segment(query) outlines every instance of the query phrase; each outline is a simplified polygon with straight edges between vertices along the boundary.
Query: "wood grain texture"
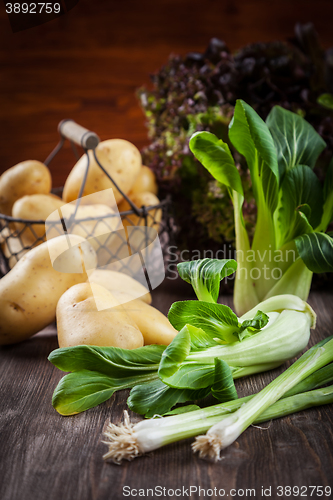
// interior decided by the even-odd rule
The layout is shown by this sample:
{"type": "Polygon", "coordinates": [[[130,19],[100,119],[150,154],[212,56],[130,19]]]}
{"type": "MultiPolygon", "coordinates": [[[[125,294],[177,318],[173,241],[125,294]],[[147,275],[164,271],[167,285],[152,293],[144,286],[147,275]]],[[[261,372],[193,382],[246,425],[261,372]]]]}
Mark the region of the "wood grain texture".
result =
{"type": "MultiPolygon", "coordinates": [[[[81,0],[77,6],[65,16],[33,29],[13,34],[1,2],[0,12],[0,173],[20,161],[31,158],[44,160],[57,142],[57,123],[67,117],[95,131],[101,138],[120,137],[132,141],[140,148],[148,142],[143,116],[134,92],[140,86],[149,84],[149,75],[166,62],[170,53],[184,54],[190,51],[203,51],[212,35],[224,39],[232,50],[251,42],[284,39],[292,35],[295,22],[314,22],[325,48],[333,44],[332,20],[333,4],[332,0],[281,0],[277,2],[262,0],[139,0],[81,0]]],[[[333,485],[333,464],[332,407],[314,409],[276,421],[265,431],[251,427],[224,454],[221,463],[213,464],[200,460],[190,452],[190,440],[169,446],[120,467],[102,462],[102,455],[107,447],[100,442],[102,430],[108,417],[119,423],[126,405],[127,390],[116,394],[105,404],[74,417],[60,417],[51,406],[52,393],[63,374],[47,361],[48,354],[57,347],[55,327],[49,327],[46,332],[20,344],[0,348],[0,500],[116,500],[122,498],[122,485],[138,488],[197,486],[203,488],[256,488],[261,499],[259,488],[282,485],[333,485]]],[[[320,314],[318,326],[311,339],[311,345],[332,332],[333,295],[315,293],[309,301],[320,314]]],[[[173,301],[188,298],[189,287],[176,284],[172,287],[165,283],[154,292],[154,304],[165,313],[173,301]]],[[[51,168],[55,186],[62,185],[73,163],[72,151],[67,147],[51,168]]],[[[282,370],[236,381],[240,396],[259,390],[282,370]]],[[[134,421],[142,418],[131,414],[134,421]]],[[[230,296],[223,301],[230,305],[230,296]]]]}
{"type": "MultiPolygon", "coordinates": [[[[333,14],[333,2],[329,0],[306,1],[300,0],[281,0],[275,3],[264,0],[208,0],[204,3],[200,0],[123,0],[81,0],[78,5],[64,16],[37,27],[13,34],[2,4],[0,8],[0,130],[0,172],[25,159],[35,158],[43,161],[57,143],[57,125],[63,118],[71,118],[97,133],[102,140],[119,137],[130,140],[140,148],[148,142],[144,118],[135,96],[136,88],[149,84],[149,75],[166,62],[170,53],[185,54],[190,51],[204,51],[211,37],[216,36],[224,39],[232,50],[252,42],[291,38],[296,21],[314,22],[325,48],[333,44],[331,21],[333,14]]],[[[51,167],[55,187],[62,185],[74,162],[71,148],[67,147],[51,167]]]]}
{"type": "MultiPolygon", "coordinates": [[[[120,422],[126,405],[127,391],[118,392],[107,402],[84,413],[71,417],[61,417],[51,406],[52,392],[63,374],[47,361],[48,354],[57,347],[54,326],[50,326],[46,331],[21,344],[0,348],[0,441],[1,445],[0,466],[0,500],[115,500],[123,498],[123,486],[139,489],[160,486],[170,489],[194,486],[203,488],[244,489],[256,488],[257,498],[261,498],[261,487],[293,486],[326,485],[333,486],[333,405],[309,410],[262,425],[263,429],[250,427],[236,442],[223,452],[223,459],[216,464],[201,460],[192,454],[189,440],[168,446],[121,466],[104,463],[102,457],[107,447],[101,442],[103,426],[110,417],[114,423],[120,422]]],[[[333,293],[313,293],[309,302],[319,314],[317,328],[312,334],[310,346],[332,333],[332,313],[333,293]]],[[[181,287],[166,282],[155,291],[153,304],[166,313],[173,300],[192,298],[188,294],[189,287],[181,287]]],[[[259,390],[281,372],[283,368],[235,381],[240,396],[259,390]]],[[[231,297],[222,297],[221,302],[231,305],[231,297]]],[[[131,413],[134,422],[142,418],[131,413]]],[[[191,499],[203,498],[193,492],[191,499]]]]}

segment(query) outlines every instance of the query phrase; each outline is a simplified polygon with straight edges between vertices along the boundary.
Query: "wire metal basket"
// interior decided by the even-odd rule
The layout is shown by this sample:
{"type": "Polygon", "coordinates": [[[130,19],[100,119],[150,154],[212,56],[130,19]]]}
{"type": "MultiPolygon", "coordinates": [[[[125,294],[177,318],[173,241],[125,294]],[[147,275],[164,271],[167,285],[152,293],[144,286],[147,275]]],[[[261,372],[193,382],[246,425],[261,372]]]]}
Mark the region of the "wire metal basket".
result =
{"type": "MultiPolygon", "coordinates": [[[[62,148],[66,139],[70,141],[76,160],[80,158],[75,144],[82,147],[87,159],[87,165],[77,200],[74,203],[73,212],[65,227],[63,219],[59,220],[35,220],[16,218],[0,213],[0,276],[6,274],[18,261],[26,253],[51,237],[70,232],[81,235],[90,241],[96,252],[100,267],[117,270],[135,277],[136,273],[142,272],[138,265],[133,265],[135,257],[135,251],[139,251],[140,257],[138,261],[143,267],[146,275],[147,267],[150,267],[150,276],[154,271],[154,265],[160,266],[160,260],[156,259],[154,252],[148,251],[158,234],[158,240],[162,250],[165,271],[168,267],[168,248],[171,243],[172,227],[170,215],[171,200],[168,198],[155,205],[138,207],[117,184],[100,162],[95,151],[100,141],[96,134],[82,127],[71,120],[63,120],[59,125],[60,140],[43,164],[49,165],[62,148]],[[99,216],[79,218],[77,212],[80,205],[90,165],[88,150],[92,151],[95,161],[130,206],[130,210],[118,213],[99,216]],[[122,223],[122,228],[115,227],[114,217],[119,219],[119,215],[122,223]],[[140,251],[144,251],[144,260],[140,251]],[[134,248],[132,242],[135,241],[134,248]]],[[[61,196],[62,188],[56,188],[52,192],[61,196]]]]}

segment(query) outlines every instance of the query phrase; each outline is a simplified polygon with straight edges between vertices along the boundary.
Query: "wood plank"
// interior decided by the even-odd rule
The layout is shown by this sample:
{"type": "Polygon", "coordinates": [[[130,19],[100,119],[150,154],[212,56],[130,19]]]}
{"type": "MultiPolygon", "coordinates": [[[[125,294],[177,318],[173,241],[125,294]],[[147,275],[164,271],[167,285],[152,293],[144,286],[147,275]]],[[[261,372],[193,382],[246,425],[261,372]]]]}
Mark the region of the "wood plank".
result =
{"type": "MultiPolygon", "coordinates": [[[[168,446],[121,466],[105,463],[101,458],[107,447],[100,442],[103,428],[107,419],[111,417],[113,422],[119,422],[126,406],[127,391],[118,392],[107,402],[82,414],[71,417],[61,417],[51,406],[52,392],[63,374],[47,361],[48,354],[57,346],[55,326],[51,326],[44,332],[21,344],[0,348],[0,438],[1,448],[0,471],[0,500],[60,500],[102,500],[123,498],[123,486],[134,488],[153,488],[157,486],[174,489],[183,487],[222,488],[229,492],[231,488],[255,488],[259,495],[261,486],[268,487],[286,486],[333,485],[333,416],[332,405],[299,413],[268,424],[262,424],[263,429],[251,427],[236,442],[223,452],[223,458],[217,465],[200,459],[191,453],[189,440],[168,446]]],[[[310,346],[331,333],[332,293],[317,293],[310,295],[310,303],[319,314],[317,328],[312,334],[310,346]]],[[[191,298],[188,288],[183,288],[181,296],[177,283],[161,285],[154,293],[154,304],[166,313],[173,300],[191,298]]],[[[241,396],[258,390],[281,372],[282,368],[235,382],[241,396]]],[[[231,305],[231,297],[222,297],[222,302],[231,305]]],[[[142,417],[131,413],[134,422],[142,417]]],[[[190,498],[200,498],[196,492],[190,498]]]]}
{"type": "MultiPolygon", "coordinates": [[[[284,39],[292,35],[295,21],[314,22],[325,48],[333,44],[332,31],[333,2],[329,0],[264,2],[260,0],[210,0],[206,3],[196,0],[123,1],[81,0],[77,6],[65,16],[33,29],[12,34],[4,9],[0,9],[0,127],[1,131],[0,173],[21,160],[30,158],[45,159],[57,141],[56,125],[63,118],[70,117],[97,132],[101,138],[120,137],[128,139],[141,149],[148,141],[143,117],[134,92],[141,84],[149,84],[149,75],[165,63],[170,52],[183,54],[193,50],[203,51],[212,35],[224,39],[233,50],[251,42],[284,39]]],[[[123,484],[138,489],[159,486],[176,489],[181,487],[224,488],[228,494],[231,488],[256,488],[259,499],[261,486],[275,488],[279,485],[333,485],[333,465],[332,406],[308,411],[273,422],[266,431],[251,427],[225,452],[221,463],[213,464],[200,460],[190,452],[190,440],[169,446],[120,467],[102,462],[102,455],[106,448],[99,440],[107,418],[119,423],[126,405],[127,390],[116,394],[108,402],[75,417],[60,417],[51,406],[52,393],[63,374],[47,361],[48,354],[57,347],[55,326],[19,345],[0,347],[0,500],[102,500],[123,498],[123,484]]],[[[313,293],[309,301],[320,314],[318,326],[311,339],[311,345],[332,332],[332,293],[313,293]]],[[[178,281],[171,286],[163,285],[154,293],[154,304],[165,313],[174,300],[190,298],[188,286],[179,287],[178,281]]],[[[282,370],[275,371],[237,381],[238,394],[243,395],[259,390],[282,370]]],[[[74,161],[68,146],[51,168],[55,185],[62,185],[74,161]]],[[[223,301],[231,306],[231,297],[224,297],[223,301]]],[[[131,414],[134,421],[142,418],[131,414]]],[[[194,492],[191,498],[200,498],[194,492]]]]}
{"type": "MultiPolygon", "coordinates": [[[[327,20],[333,18],[333,2],[326,0],[311,2],[283,0],[268,3],[261,0],[223,1],[211,0],[205,5],[199,0],[127,0],[123,2],[98,0],[81,0],[76,7],[64,16],[37,27],[13,34],[4,10],[0,8],[0,116],[1,122],[0,173],[20,161],[33,158],[43,161],[57,143],[57,125],[63,118],[71,118],[98,133],[102,140],[117,137],[128,139],[141,148],[148,142],[144,118],[135,95],[136,88],[149,83],[149,76],[167,62],[170,53],[185,54],[190,51],[204,51],[211,37],[216,36],[225,40],[231,49],[235,50],[251,42],[285,39],[292,36],[295,22],[314,22],[325,48],[333,44],[331,25],[327,20]]],[[[55,187],[62,185],[74,162],[69,146],[51,167],[55,187]]]]}

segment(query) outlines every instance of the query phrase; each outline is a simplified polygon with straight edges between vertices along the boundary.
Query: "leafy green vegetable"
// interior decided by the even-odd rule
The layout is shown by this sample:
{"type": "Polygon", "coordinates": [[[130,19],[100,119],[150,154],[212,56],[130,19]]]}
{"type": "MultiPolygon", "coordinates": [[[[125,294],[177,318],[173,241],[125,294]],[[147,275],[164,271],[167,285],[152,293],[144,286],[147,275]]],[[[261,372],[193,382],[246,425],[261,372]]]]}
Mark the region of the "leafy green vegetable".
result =
{"type": "Polygon", "coordinates": [[[298,252],[301,257],[308,268],[313,272],[321,273],[322,272],[333,272],[333,235],[321,233],[313,232],[312,233],[299,236],[295,241],[298,252]]]}
{"type": "Polygon", "coordinates": [[[324,107],[329,109],[333,109],[333,94],[328,93],[324,93],[319,96],[317,100],[318,104],[319,104],[324,107]]]}
{"type": "Polygon", "coordinates": [[[211,259],[208,258],[204,259],[185,262],[178,264],[177,267],[180,277],[185,281],[191,284],[195,292],[198,299],[209,302],[217,302],[221,280],[234,273],[237,267],[236,261],[232,259],[211,259]]]}
{"type": "Polygon", "coordinates": [[[130,385],[122,385],[116,381],[113,382],[111,378],[98,372],[86,370],[70,373],[61,379],[53,395],[52,402],[53,407],[62,415],[72,415],[81,412],[98,405],[110,398],[116,390],[130,387],[130,385]]]}
{"type": "Polygon", "coordinates": [[[197,390],[185,389],[178,389],[172,388],[163,383],[160,379],[158,379],[148,384],[137,385],[133,388],[127,401],[128,407],[135,412],[145,415],[146,418],[150,418],[156,415],[163,415],[169,412],[170,409],[179,403],[198,400],[205,398],[210,392],[210,387],[197,390]]]}
{"type": "Polygon", "coordinates": [[[328,168],[327,174],[325,179],[324,188],[324,201],[325,199],[323,210],[323,215],[322,220],[320,226],[320,230],[325,231],[326,229],[333,220],[333,157],[328,168]]]}
{"type": "MultiPolygon", "coordinates": [[[[238,328],[238,319],[235,313],[228,307],[224,305],[200,301],[183,301],[173,303],[169,310],[168,317],[171,323],[178,331],[188,324],[203,330],[201,337],[205,338],[204,334],[217,337],[221,340],[227,342],[233,341],[233,334],[238,328]]],[[[206,345],[208,346],[209,339],[206,345]]]]}
{"type": "Polygon", "coordinates": [[[267,316],[262,313],[260,309],[265,309],[265,302],[259,305],[253,319],[244,318],[245,324],[249,331],[251,327],[256,331],[262,325],[268,325],[256,334],[242,337],[242,341],[234,341],[233,343],[221,345],[215,334],[205,331],[205,336],[210,335],[214,346],[206,347],[205,343],[202,347],[195,342],[201,333],[195,326],[185,325],[163,353],[158,372],[160,379],[166,384],[175,388],[202,388],[213,384],[215,363],[216,358],[224,360],[229,366],[233,372],[233,378],[237,377],[237,371],[243,368],[247,368],[247,374],[258,372],[258,365],[280,363],[295,356],[301,352],[307,344],[310,334],[310,327],[314,325],[313,312],[309,309],[304,308],[303,312],[291,309],[285,309],[279,314],[281,299],[277,298],[276,306],[272,299],[268,299],[271,307],[271,321],[267,324],[267,316]],[[278,314],[273,314],[276,307],[278,314]],[[191,340],[194,335],[195,341],[191,340]]]}
{"type": "Polygon", "coordinates": [[[274,140],[277,152],[280,176],[282,179],[284,174],[298,165],[307,165],[313,169],[320,154],[326,147],[326,143],[306,120],[299,115],[291,112],[279,106],[274,106],[267,117],[266,122],[274,140]]]}
{"type": "Polygon", "coordinates": [[[235,413],[223,418],[208,431],[206,438],[198,438],[193,446],[194,451],[199,451],[201,457],[208,455],[212,458],[219,459],[220,450],[225,448],[234,442],[243,431],[250,425],[267,409],[292,388],[319,369],[333,361],[333,337],[331,337],[324,342],[321,342],[310,349],[304,354],[291,366],[262,390],[238,409],[235,413]]]}
{"type": "Polygon", "coordinates": [[[168,412],[177,404],[206,397],[210,393],[221,401],[237,398],[233,379],[273,368],[298,354],[307,344],[311,329],[315,324],[315,315],[311,308],[297,296],[283,295],[267,299],[239,318],[227,306],[216,303],[220,280],[230,272],[230,268],[236,268],[235,260],[230,262],[205,259],[182,267],[182,276],[196,287],[200,281],[200,296],[211,298],[211,302],[197,301],[186,301],[173,304],[169,312],[170,321],[180,330],[168,347],[153,345],[131,350],[112,347],[80,346],[57,349],[50,354],[49,360],[62,371],[72,371],[61,380],[53,395],[53,404],[59,413],[66,415],[74,414],[88,409],[109,399],[115,391],[132,387],[128,403],[130,408],[140,413],[145,413],[147,417],[168,412]]]}
{"type": "Polygon", "coordinates": [[[195,146],[196,150],[200,151],[199,155],[197,159],[203,164],[205,163],[206,155],[209,157],[209,164],[207,168],[212,175],[217,180],[228,187],[229,189],[237,192],[243,196],[243,189],[239,172],[236,167],[228,145],[221,140],[220,140],[213,134],[209,132],[194,133],[191,140],[195,146]]]}
{"type": "MultiPolygon", "coordinates": [[[[333,380],[333,363],[327,364],[333,359],[332,336],[305,353],[299,360],[258,394],[232,400],[205,408],[199,408],[194,405],[181,407],[165,414],[172,416],[141,421],[135,425],[131,424],[126,411],[125,416],[125,423],[118,427],[113,424],[109,424],[105,433],[106,439],[105,444],[109,444],[109,450],[104,456],[105,460],[109,458],[119,464],[122,459],[130,460],[143,454],[173,442],[195,436],[209,430],[207,438],[201,436],[194,446],[194,451],[200,451],[202,456],[208,451],[212,457],[217,458],[221,447],[225,447],[247,426],[252,422],[258,423],[287,415],[315,406],[333,403],[333,385],[319,390],[315,388],[333,380]],[[270,401],[274,403],[269,406],[270,401]]],[[[142,412],[149,408],[143,405],[142,412]]]]}
{"type": "MultiPolygon", "coordinates": [[[[232,379],[271,369],[298,354],[307,344],[310,332],[309,328],[315,325],[314,314],[310,307],[296,296],[281,296],[267,300],[240,318],[224,305],[201,302],[176,303],[174,310],[185,303],[185,310],[179,314],[189,318],[186,303],[197,313],[191,315],[192,324],[201,319],[206,331],[191,324],[185,324],[169,346],[147,346],[133,350],[129,350],[111,347],[81,346],[57,349],[50,354],[49,360],[63,371],[73,371],[61,380],[54,393],[53,404],[60,414],[69,415],[84,411],[109,399],[115,391],[128,388],[132,388],[128,403],[130,408],[147,416],[161,415],[171,410],[176,404],[204,398],[211,393],[216,397],[230,399],[237,396],[232,379]],[[231,333],[228,344],[222,344],[218,334],[220,329],[230,322],[231,333]],[[222,315],[217,313],[210,327],[206,317],[207,311],[223,311],[222,315]],[[193,308],[196,304],[204,308],[193,308]]],[[[217,268],[218,276],[221,271],[217,268]]]]}
{"type": "MultiPolygon", "coordinates": [[[[257,207],[257,218],[252,245],[246,231],[243,216],[243,201],[239,188],[231,190],[231,182],[227,184],[234,207],[236,238],[237,267],[234,297],[236,312],[241,314],[267,298],[280,293],[298,294],[303,300],[307,299],[311,283],[311,274],[332,271],[333,253],[332,238],[325,233],[333,217],[333,159],[329,167],[323,189],[313,169],[319,156],[325,147],[325,143],[313,127],[300,116],[277,106],[272,109],[265,123],[248,104],[240,100],[236,103],[234,115],[229,127],[229,138],[239,153],[246,158],[251,177],[254,196],[257,207]]],[[[200,142],[200,134],[208,134],[198,132],[190,141],[190,148],[195,156],[216,179],[223,180],[218,171],[223,171],[223,178],[228,178],[227,170],[234,173],[234,164],[228,155],[227,163],[218,152],[224,148],[220,141],[210,139],[208,148],[206,137],[200,142]],[[217,162],[221,158],[220,170],[217,162]]]]}
{"type": "Polygon", "coordinates": [[[245,338],[249,337],[254,334],[257,333],[266,326],[269,320],[268,315],[258,309],[253,319],[249,319],[245,320],[240,324],[239,329],[234,332],[234,334],[240,342],[245,338]]]}
{"type": "Polygon", "coordinates": [[[61,370],[72,372],[61,379],[53,394],[52,403],[55,409],[62,415],[70,415],[81,412],[98,405],[110,398],[115,391],[133,387],[138,384],[154,381],[157,377],[157,370],[165,346],[148,346],[134,350],[130,350],[113,347],[86,346],[82,345],[57,349],[50,354],[48,359],[61,370]]]}
{"type": "Polygon", "coordinates": [[[202,332],[190,325],[186,325],[176,336],[163,353],[160,364],[159,369],[159,374],[163,376],[168,377],[172,375],[181,367],[183,362],[190,353],[191,349],[191,333],[192,331],[200,335],[202,332]]]}
{"type": "MultiPolygon", "coordinates": [[[[234,249],[235,230],[227,187],[211,177],[209,173],[191,153],[188,147],[190,136],[197,131],[209,131],[228,144],[235,158],[242,182],[245,200],[242,211],[250,242],[253,235],[256,218],[256,211],[248,172],[244,158],[237,155],[227,139],[228,125],[233,115],[236,99],[240,97],[255,109],[259,116],[265,121],[273,106],[277,104],[304,117],[327,142],[328,147],[316,166],[316,171],[322,180],[333,151],[333,110],[316,102],[319,94],[332,94],[332,57],[322,49],[313,26],[297,24],[294,38],[288,37],[288,42],[279,41],[250,44],[231,52],[225,42],[213,38],[203,53],[171,55],[162,67],[151,76],[152,84],[149,88],[141,88],[138,93],[149,132],[150,144],[142,150],[144,164],[152,168],[158,179],[161,193],[173,196],[173,225],[179,229],[175,235],[178,251],[189,250],[189,258],[207,255],[203,252],[208,249],[214,254],[222,248],[228,251],[231,242],[234,249]]],[[[233,282],[229,282],[224,286],[231,289],[233,282]]],[[[327,284],[327,278],[317,277],[317,284],[321,278],[327,284]]]]}
{"type": "Polygon", "coordinates": [[[309,166],[297,165],[293,169],[288,171],[285,176],[281,186],[279,207],[277,211],[277,242],[280,247],[289,242],[294,240],[297,236],[311,232],[320,224],[323,212],[323,191],[319,180],[309,166]]]}
{"type": "Polygon", "coordinates": [[[166,416],[177,415],[187,413],[193,411],[200,410],[200,407],[196,405],[185,405],[187,406],[182,406],[168,412],[163,415],[166,416]]]}
{"type": "Polygon", "coordinates": [[[269,317],[260,311],[258,311],[253,319],[240,323],[235,313],[227,306],[220,304],[216,304],[200,301],[182,301],[173,303],[169,310],[168,317],[172,325],[179,331],[187,325],[191,325],[197,328],[201,329],[194,341],[195,331],[191,329],[191,337],[192,349],[198,349],[211,346],[216,344],[214,338],[218,338],[222,342],[229,343],[235,341],[235,334],[240,341],[246,335],[250,335],[266,326],[269,317]],[[250,327],[251,332],[244,332],[250,327]]]}
{"type": "MultiPolygon", "coordinates": [[[[278,190],[279,176],[276,151],[272,137],[266,124],[255,112],[251,107],[242,100],[236,101],[234,116],[229,126],[229,139],[235,147],[246,159],[250,172],[253,192],[257,207],[257,213],[256,230],[254,234],[252,246],[253,252],[256,254],[260,252],[262,248],[269,248],[269,244],[275,244],[275,236],[273,222],[273,214],[278,202],[278,190]]],[[[257,280],[256,287],[256,292],[258,296],[263,298],[269,289],[266,280],[257,280]]],[[[262,264],[267,265],[269,261],[265,254],[262,264]]],[[[239,227],[235,224],[236,234],[239,227]]],[[[236,250],[238,250],[237,245],[237,233],[236,236],[236,250]]],[[[246,241],[246,250],[248,250],[246,241]]]]}
{"type": "MultiPolygon", "coordinates": [[[[266,124],[252,108],[242,100],[237,100],[233,118],[229,126],[229,138],[239,153],[245,157],[250,170],[254,194],[257,204],[266,202],[267,205],[273,212],[277,204],[277,192],[279,176],[276,151],[272,137],[266,124]]],[[[191,147],[195,146],[191,140],[191,147]]],[[[209,157],[209,163],[212,158],[209,157]]]]}
{"type": "Polygon", "coordinates": [[[165,346],[155,345],[141,347],[134,350],[124,349],[113,347],[102,347],[86,345],[78,345],[80,346],[60,348],[52,351],[48,358],[49,361],[62,371],[73,372],[84,370],[96,371],[115,378],[128,377],[132,372],[134,376],[149,374],[157,370],[165,346]]]}
{"type": "Polygon", "coordinates": [[[238,397],[233,378],[231,369],[227,363],[223,359],[215,358],[215,365],[214,382],[211,388],[211,392],[213,396],[221,402],[232,401],[230,400],[238,399],[238,397]]]}

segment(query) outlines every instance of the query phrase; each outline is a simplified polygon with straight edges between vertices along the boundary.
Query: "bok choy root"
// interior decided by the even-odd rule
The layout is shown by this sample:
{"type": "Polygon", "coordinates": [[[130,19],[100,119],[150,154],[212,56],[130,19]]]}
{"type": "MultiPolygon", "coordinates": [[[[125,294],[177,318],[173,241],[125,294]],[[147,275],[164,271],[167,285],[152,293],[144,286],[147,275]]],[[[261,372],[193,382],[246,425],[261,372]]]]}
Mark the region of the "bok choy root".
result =
{"type": "Polygon", "coordinates": [[[294,413],[315,406],[333,403],[333,385],[320,389],[316,388],[333,381],[333,336],[315,346],[304,354],[301,358],[258,394],[201,409],[193,410],[193,406],[179,408],[171,412],[172,416],[144,420],[134,425],[130,422],[127,412],[124,413],[124,423],[119,426],[110,423],[106,426],[104,443],[110,448],[103,456],[105,460],[109,459],[118,464],[124,459],[129,460],[168,444],[187,438],[193,437],[210,429],[205,436],[199,436],[193,446],[194,451],[199,451],[200,456],[208,456],[217,460],[223,446],[221,435],[228,434],[227,428],[234,439],[251,423],[259,423],[294,413]]]}

